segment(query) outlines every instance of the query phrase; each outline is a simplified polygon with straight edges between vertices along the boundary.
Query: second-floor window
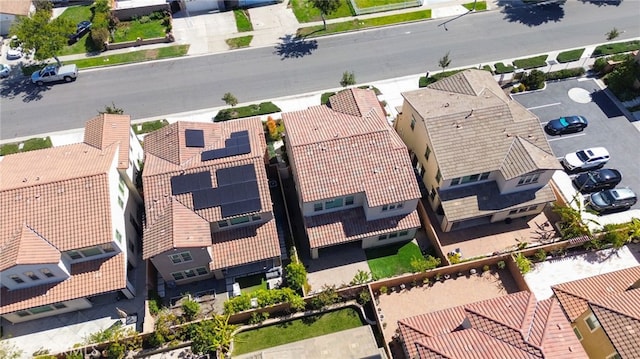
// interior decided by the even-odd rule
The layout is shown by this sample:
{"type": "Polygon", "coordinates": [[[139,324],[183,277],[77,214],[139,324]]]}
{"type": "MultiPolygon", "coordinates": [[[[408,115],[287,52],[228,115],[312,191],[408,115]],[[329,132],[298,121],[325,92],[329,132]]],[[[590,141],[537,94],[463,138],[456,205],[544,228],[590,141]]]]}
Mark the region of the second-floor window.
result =
{"type": "Polygon", "coordinates": [[[336,198],[336,199],[329,201],[325,201],[325,209],[329,209],[342,207],[343,205],[343,198],[336,198]]]}
{"type": "Polygon", "coordinates": [[[591,314],[586,318],[584,320],[587,325],[592,332],[596,330],[596,329],[600,327],[600,324],[593,314],[591,314]]]}
{"type": "Polygon", "coordinates": [[[403,208],[404,204],[401,202],[399,203],[391,204],[382,206],[382,211],[389,211],[403,208]]]}
{"type": "Polygon", "coordinates": [[[183,252],[169,255],[169,256],[171,260],[174,264],[180,264],[178,263],[188,262],[193,260],[191,255],[189,251],[185,251],[187,252],[183,252]]]}
{"type": "Polygon", "coordinates": [[[41,271],[40,272],[48,278],[51,278],[56,276],[48,269],[44,268],[39,270],[41,271]]]}
{"type": "Polygon", "coordinates": [[[469,175],[471,176],[466,176],[454,178],[451,181],[451,186],[453,186],[485,180],[489,178],[490,172],[484,172],[484,173],[469,175]]]}
{"type": "Polygon", "coordinates": [[[539,173],[534,173],[536,174],[532,174],[521,177],[520,178],[518,182],[518,186],[525,185],[533,183],[537,183],[539,179],[540,175],[539,173]]]}
{"type": "Polygon", "coordinates": [[[442,178],[441,172],[439,168],[438,169],[435,179],[437,183],[441,183],[440,182],[442,178]]]}
{"type": "Polygon", "coordinates": [[[429,160],[430,155],[431,151],[430,146],[429,148],[428,144],[424,155],[426,160],[429,160]]]}
{"type": "Polygon", "coordinates": [[[30,279],[35,281],[40,280],[40,276],[39,278],[34,272],[30,271],[24,273],[25,275],[26,276],[30,278],[30,279]]]}
{"type": "Polygon", "coordinates": [[[415,128],[416,121],[414,116],[412,115],[410,126],[413,131],[415,128]]]}
{"type": "Polygon", "coordinates": [[[26,282],[20,277],[21,276],[16,275],[11,275],[10,278],[11,279],[17,284],[21,284],[26,282]]]}
{"type": "Polygon", "coordinates": [[[345,206],[353,205],[354,203],[354,196],[347,196],[345,199],[345,206]]]}

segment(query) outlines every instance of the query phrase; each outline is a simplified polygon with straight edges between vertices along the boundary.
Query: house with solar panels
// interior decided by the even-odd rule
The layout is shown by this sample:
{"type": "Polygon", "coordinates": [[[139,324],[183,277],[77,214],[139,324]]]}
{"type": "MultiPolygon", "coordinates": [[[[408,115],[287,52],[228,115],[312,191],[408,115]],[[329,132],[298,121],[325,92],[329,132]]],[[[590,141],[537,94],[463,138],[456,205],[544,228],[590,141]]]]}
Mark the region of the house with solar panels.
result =
{"type": "Polygon", "coordinates": [[[136,259],[139,253],[138,240],[143,233],[140,223],[142,200],[134,182],[140,170],[139,162],[142,158],[142,148],[130,125],[130,117],[126,115],[101,114],[86,123],[84,142],[9,155],[0,158],[0,206],[3,214],[0,218],[0,316],[13,323],[17,323],[67,313],[92,307],[94,297],[113,294],[113,300],[123,296],[130,299],[136,295],[136,283],[133,268],[139,265],[136,259]]]}
{"type": "Polygon", "coordinates": [[[144,139],[145,163],[142,178],[145,198],[146,218],[143,240],[143,259],[151,261],[159,276],[169,287],[207,279],[226,279],[228,285],[234,278],[267,271],[281,266],[281,254],[284,250],[284,242],[280,240],[273,213],[266,170],[266,144],[261,120],[258,117],[218,123],[177,122],[149,134],[144,139]]]}
{"type": "Polygon", "coordinates": [[[367,248],[412,240],[421,224],[416,209],[420,194],[406,146],[388,123],[383,109],[373,91],[355,88],[341,92],[329,98],[329,106],[316,106],[300,111],[282,113],[286,131],[285,142],[308,240],[311,258],[318,258],[322,249],[359,242],[363,248],[367,248]]]}

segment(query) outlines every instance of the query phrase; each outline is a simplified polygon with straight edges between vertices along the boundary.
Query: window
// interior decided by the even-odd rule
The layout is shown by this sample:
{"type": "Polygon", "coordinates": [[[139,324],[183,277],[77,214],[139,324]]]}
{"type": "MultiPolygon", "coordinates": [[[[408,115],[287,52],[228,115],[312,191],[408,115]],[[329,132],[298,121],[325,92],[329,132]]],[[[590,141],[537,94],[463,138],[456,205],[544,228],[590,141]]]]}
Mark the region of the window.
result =
{"type": "Polygon", "coordinates": [[[533,183],[537,183],[540,176],[540,174],[538,173],[534,173],[536,174],[533,174],[521,177],[518,182],[518,186],[525,185],[533,183]]]}
{"type": "Polygon", "coordinates": [[[396,232],[391,233],[389,235],[389,239],[395,238],[398,237],[398,233],[396,232]]]}
{"type": "Polygon", "coordinates": [[[197,275],[204,275],[208,274],[208,272],[206,268],[204,267],[200,267],[196,268],[197,275]]]}
{"type": "Polygon", "coordinates": [[[74,250],[71,250],[67,252],[67,255],[73,260],[82,258],[82,256],[79,252],[74,250]]]}
{"type": "Polygon", "coordinates": [[[124,188],[125,190],[125,185],[123,180],[121,179],[120,178],[119,186],[119,190],[122,195],[126,194],[125,193],[124,188]]]}
{"type": "Polygon", "coordinates": [[[399,209],[403,208],[403,203],[401,202],[402,203],[398,203],[396,206],[397,209],[399,209]]]}
{"type": "Polygon", "coordinates": [[[409,232],[408,230],[404,230],[399,232],[399,236],[407,236],[409,232]]]}
{"type": "Polygon", "coordinates": [[[436,191],[435,187],[431,189],[429,196],[431,200],[435,200],[434,199],[436,195],[436,191]]]}
{"type": "Polygon", "coordinates": [[[426,160],[429,160],[430,155],[431,151],[430,147],[427,145],[425,152],[425,154],[424,155],[426,160]]]}
{"type": "Polygon", "coordinates": [[[379,235],[378,238],[379,241],[385,240],[387,239],[387,235],[385,234],[381,235],[379,235]]]}
{"type": "Polygon", "coordinates": [[[337,198],[331,201],[325,201],[325,208],[327,209],[338,208],[343,206],[343,198],[337,198]]]}
{"type": "Polygon", "coordinates": [[[40,276],[39,278],[34,272],[30,271],[24,273],[25,275],[26,276],[30,278],[30,279],[35,281],[40,280],[40,276]]]}
{"type": "Polygon", "coordinates": [[[51,278],[56,276],[48,269],[44,268],[39,271],[45,276],[48,278],[51,278]]]}
{"type": "Polygon", "coordinates": [[[171,274],[175,281],[181,280],[185,278],[182,272],[175,272],[171,274]]]}
{"type": "Polygon", "coordinates": [[[63,309],[67,307],[64,303],[57,303],[52,306],[56,309],[63,309]]]}
{"type": "Polygon", "coordinates": [[[510,210],[509,213],[509,215],[512,215],[518,213],[518,210],[516,209],[512,210],[510,210]]]}
{"type": "Polygon", "coordinates": [[[111,253],[116,251],[111,243],[106,243],[108,244],[102,244],[100,247],[104,253],[111,253]]]}
{"type": "Polygon", "coordinates": [[[413,132],[414,128],[415,130],[415,125],[416,121],[414,116],[412,115],[411,123],[410,126],[413,132]]]}
{"type": "Polygon", "coordinates": [[[115,235],[116,239],[118,243],[121,243],[122,241],[122,235],[116,228],[115,235]]]}
{"type": "Polygon", "coordinates": [[[314,210],[315,212],[322,211],[323,209],[323,204],[321,203],[314,203],[314,210]]]}
{"type": "Polygon", "coordinates": [[[259,221],[261,220],[261,216],[259,215],[252,215],[251,220],[254,221],[259,221]]]}
{"type": "Polygon", "coordinates": [[[123,208],[124,207],[124,203],[122,199],[118,196],[118,206],[119,204],[120,208],[123,208]]]}
{"type": "Polygon", "coordinates": [[[28,311],[20,311],[16,313],[19,317],[25,317],[31,315],[28,311]]]}
{"type": "Polygon", "coordinates": [[[455,178],[451,180],[451,186],[454,186],[460,184],[460,180],[462,180],[458,177],[459,178],[455,178]]]}
{"type": "Polygon", "coordinates": [[[518,213],[523,213],[527,211],[527,208],[520,208],[519,210],[518,208],[518,213]]]}
{"type": "Polygon", "coordinates": [[[97,247],[90,247],[92,248],[88,248],[80,250],[80,253],[85,257],[89,257],[98,255],[102,254],[102,251],[97,247]]]}
{"type": "Polygon", "coordinates": [[[217,223],[219,228],[223,228],[229,226],[228,222],[225,220],[221,220],[223,221],[218,221],[217,223]]]}
{"type": "Polygon", "coordinates": [[[533,211],[537,209],[537,206],[531,206],[527,208],[527,211],[533,211]]]}
{"type": "Polygon", "coordinates": [[[173,263],[176,264],[184,262],[192,261],[192,256],[191,258],[190,252],[186,251],[188,252],[183,252],[169,255],[170,258],[173,263]]]}
{"type": "Polygon", "coordinates": [[[192,269],[187,269],[189,270],[185,270],[184,273],[185,274],[187,278],[191,278],[196,276],[197,275],[195,271],[192,269]]]}
{"type": "Polygon", "coordinates": [[[345,199],[345,206],[353,205],[354,203],[354,196],[347,196],[345,199]]]}
{"type": "Polygon", "coordinates": [[[230,220],[230,224],[232,225],[236,225],[248,222],[250,221],[250,218],[247,216],[242,216],[244,217],[233,218],[230,220]]]}
{"type": "Polygon", "coordinates": [[[577,327],[573,327],[573,330],[575,334],[580,341],[584,339],[583,338],[580,332],[577,327]]]}
{"type": "Polygon", "coordinates": [[[387,211],[389,208],[389,206],[387,205],[383,205],[382,207],[382,211],[387,211]]]}
{"type": "Polygon", "coordinates": [[[34,308],[29,309],[29,311],[33,314],[38,314],[51,311],[55,310],[51,307],[52,306],[47,305],[46,306],[42,306],[34,308]]]}
{"type": "Polygon", "coordinates": [[[21,284],[25,282],[20,276],[16,275],[11,275],[10,278],[11,279],[17,284],[21,284]]]}
{"type": "Polygon", "coordinates": [[[393,210],[396,209],[396,205],[395,204],[391,204],[390,206],[389,204],[389,210],[393,210]]]}
{"type": "Polygon", "coordinates": [[[585,317],[585,321],[587,325],[592,332],[598,328],[599,326],[600,328],[600,324],[593,314],[590,314],[586,319],[585,317]]]}
{"type": "Polygon", "coordinates": [[[440,181],[442,178],[441,172],[439,168],[438,170],[435,178],[437,183],[440,183],[440,181]]]}
{"type": "Polygon", "coordinates": [[[479,180],[484,180],[488,179],[488,178],[490,174],[490,172],[485,172],[481,174],[479,180]]]}

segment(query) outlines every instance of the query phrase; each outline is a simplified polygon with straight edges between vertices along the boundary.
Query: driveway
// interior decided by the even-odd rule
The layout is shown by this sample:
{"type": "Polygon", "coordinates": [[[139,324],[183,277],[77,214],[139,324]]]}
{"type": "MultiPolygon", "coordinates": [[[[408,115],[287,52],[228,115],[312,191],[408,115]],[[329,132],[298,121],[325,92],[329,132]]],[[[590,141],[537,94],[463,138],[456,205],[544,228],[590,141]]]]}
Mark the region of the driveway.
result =
{"type": "MultiPolygon", "coordinates": [[[[636,193],[640,192],[640,173],[637,160],[638,149],[637,145],[640,141],[640,133],[619,110],[593,79],[583,78],[549,83],[544,90],[516,95],[512,97],[540,118],[541,127],[545,125],[548,121],[566,115],[582,115],[588,119],[589,125],[583,132],[559,136],[546,136],[556,157],[561,158],[567,153],[590,147],[601,146],[606,147],[612,157],[605,167],[618,169],[622,173],[623,177],[619,187],[627,186],[633,189],[636,193]]],[[[640,201],[631,208],[640,209],[640,201]]]]}

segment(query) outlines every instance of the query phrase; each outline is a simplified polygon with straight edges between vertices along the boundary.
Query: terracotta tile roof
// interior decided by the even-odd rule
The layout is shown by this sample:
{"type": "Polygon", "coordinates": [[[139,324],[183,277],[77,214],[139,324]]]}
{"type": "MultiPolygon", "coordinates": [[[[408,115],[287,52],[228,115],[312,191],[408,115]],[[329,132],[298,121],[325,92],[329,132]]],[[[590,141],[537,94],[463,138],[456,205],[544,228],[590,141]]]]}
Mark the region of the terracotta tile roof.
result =
{"type": "Polygon", "coordinates": [[[26,16],[29,15],[32,2],[31,0],[0,0],[0,14],[5,14],[26,16]]]}
{"type": "Polygon", "coordinates": [[[590,308],[596,317],[618,353],[624,358],[640,358],[640,347],[638,344],[638,335],[640,332],[640,288],[608,296],[589,303],[590,308]]]}
{"type": "Polygon", "coordinates": [[[524,173],[535,165],[542,165],[546,168],[560,169],[541,127],[538,118],[521,105],[504,94],[489,72],[478,70],[466,70],[430,85],[423,89],[401,93],[406,101],[422,116],[443,178],[448,179],[473,174],[501,170],[509,177],[519,173],[524,173]],[[514,148],[514,141],[519,138],[519,143],[515,146],[523,146],[514,148]],[[537,151],[530,151],[532,147],[537,147],[537,151]]]}
{"type": "Polygon", "coordinates": [[[356,88],[353,88],[341,91],[329,98],[329,104],[330,108],[336,111],[351,115],[360,117],[365,116],[368,112],[372,110],[376,112],[380,118],[385,118],[385,112],[373,91],[371,90],[356,88]]]}
{"type": "Polygon", "coordinates": [[[520,292],[505,296],[400,320],[398,324],[401,338],[410,357],[429,358],[467,358],[471,359],[536,358],[588,358],[556,301],[552,299],[537,302],[530,292],[520,292]]]}
{"type": "Polygon", "coordinates": [[[301,201],[306,203],[350,194],[365,193],[369,207],[421,198],[406,146],[384,119],[372,112],[362,117],[346,115],[332,110],[322,105],[305,110],[282,114],[289,143],[289,157],[294,164],[296,180],[301,196],[301,201]]]}
{"type": "Polygon", "coordinates": [[[230,267],[259,261],[280,256],[281,254],[275,219],[272,219],[264,224],[243,227],[236,229],[213,233],[212,256],[213,260],[210,264],[210,269],[212,270],[230,267]]]}
{"type": "Polygon", "coordinates": [[[305,223],[311,249],[312,248],[320,248],[353,241],[395,231],[407,230],[420,227],[420,221],[416,210],[406,215],[395,216],[372,220],[367,221],[364,211],[362,207],[350,209],[307,217],[305,217],[305,223]]]}
{"type": "MultiPolygon", "coordinates": [[[[172,176],[210,171],[212,187],[217,187],[216,170],[243,165],[252,165],[255,171],[259,190],[261,208],[254,213],[272,212],[272,205],[264,162],[266,147],[262,122],[258,117],[246,119],[215,123],[187,122],[177,122],[147,135],[144,142],[145,154],[145,164],[143,172],[143,184],[147,219],[143,244],[143,258],[150,258],[171,248],[194,246],[191,237],[197,237],[200,245],[212,245],[210,228],[206,234],[209,224],[223,219],[220,207],[216,207],[194,210],[192,194],[188,193],[172,196],[171,181],[172,176]],[[229,138],[232,132],[248,131],[251,148],[251,153],[202,162],[200,155],[203,151],[225,147],[225,140],[229,138]],[[202,130],[204,137],[204,147],[186,147],[185,134],[186,129],[202,130]],[[180,232],[189,227],[192,227],[188,236],[180,232]]],[[[262,260],[266,254],[272,257],[280,255],[277,232],[274,226],[267,224],[262,226],[255,237],[243,237],[246,233],[244,229],[230,229],[214,234],[212,250],[214,254],[224,253],[224,256],[232,256],[225,262],[216,262],[216,255],[212,265],[219,263],[235,263],[240,259],[245,261],[238,264],[262,260]],[[224,244],[217,244],[216,236],[238,236],[243,241],[230,241],[224,244]],[[275,247],[267,249],[263,246],[272,245],[275,237],[275,247]],[[238,253],[232,255],[228,248],[231,248],[238,253]],[[247,246],[240,249],[231,245],[247,246]]]]}
{"type": "Polygon", "coordinates": [[[637,266],[621,270],[564,283],[552,286],[553,291],[560,303],[569,320],[573,321],[588,309],[588,302],[593,301],[601,300],[609,296],[624,292],[640,279],[640,266],[637,266]]]}
{"type": "Polygon", "coordinates": [[[5,270],[16,265],[37,264],[58,264],[61,259],[61,252],[50,243],[25,225],[21,229],[20,234],[10,241],[6,243],[5,247],[0,249],[0,271],[5,270]]]}
{"type": "Polygon", "coordinates": [[[19,290],[9,290],[5,287],[0,288],[0,315],[16,311],[78,298],[84,298],[103,293],[124,289],[126,285],[126,260],[124,254],[120,253],[106,259],[83,262],[72,265],[71,270],[71,276],[67,279],[60,282],[31,287],[19,290]]]}
{"type": "Polygon", "coordinates": [[[129,115],[104,114],[100,114],[86,123],[84,135],[84,142],[99,149],[103,150],[114,143],[118,143],[120,147],[119,151],[118,166],[119,169],[127,169],[129,166],[129,158],[130,136],[131,128],[129,115]]]}

